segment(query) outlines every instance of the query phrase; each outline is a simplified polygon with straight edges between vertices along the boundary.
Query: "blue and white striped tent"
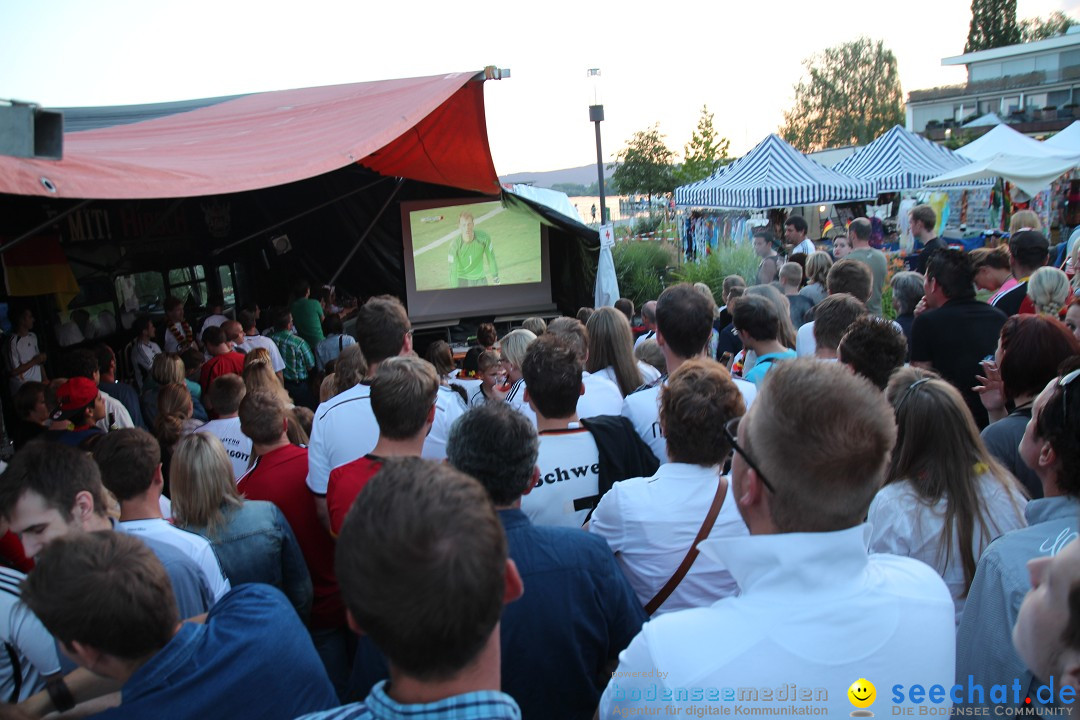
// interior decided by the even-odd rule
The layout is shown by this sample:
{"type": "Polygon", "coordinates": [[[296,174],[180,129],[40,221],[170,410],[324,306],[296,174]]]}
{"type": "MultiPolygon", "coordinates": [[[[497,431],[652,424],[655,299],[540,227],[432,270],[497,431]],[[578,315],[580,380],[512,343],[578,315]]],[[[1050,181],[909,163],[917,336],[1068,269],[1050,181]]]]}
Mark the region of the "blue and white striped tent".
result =
{"type": "Polygon", "coordinates": [[[756,210],[860,201],[873,199],[877,196],[872,183],[851,177],[827,168],[808,158],[773,133],[767,137],[746,155],[721,169],[707,179],[675,189],[675,199],[677,206],[756,210]]]}
{"type": "MultiPolygon", "coordinates": [[[[877,194],[921,189],[929,179],[969,164],[968,160],[945,148],[896,124],[887,132],[836,165],[834,169],[847,175],[871,181],[877,194]]],[[[954,187],[974,187],[992,184],[985,181],[973,181],[954,187]]]]}

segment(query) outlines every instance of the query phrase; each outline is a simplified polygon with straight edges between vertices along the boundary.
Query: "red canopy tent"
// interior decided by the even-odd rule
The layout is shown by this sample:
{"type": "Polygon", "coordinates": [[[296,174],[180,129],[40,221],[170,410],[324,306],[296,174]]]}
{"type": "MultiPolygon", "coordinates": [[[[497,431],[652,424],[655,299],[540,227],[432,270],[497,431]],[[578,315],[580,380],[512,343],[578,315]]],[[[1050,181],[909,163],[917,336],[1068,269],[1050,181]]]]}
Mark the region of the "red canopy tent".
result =
{"type": "Polygon", "coordinates": [[[114,108],[109,126],[65,133],[62,161],[0,157],[0,193],[58,198],[108,200],[195,197],[260,189],[311,178],[357,162],[385,176],[395,176],[491,194],[500,190],[487,141],[482,76],[472,72],[251,94],[215,101],[162,114],[159,106],[142,106],[148,119],[140,119],[140,107],[114,108]]]}

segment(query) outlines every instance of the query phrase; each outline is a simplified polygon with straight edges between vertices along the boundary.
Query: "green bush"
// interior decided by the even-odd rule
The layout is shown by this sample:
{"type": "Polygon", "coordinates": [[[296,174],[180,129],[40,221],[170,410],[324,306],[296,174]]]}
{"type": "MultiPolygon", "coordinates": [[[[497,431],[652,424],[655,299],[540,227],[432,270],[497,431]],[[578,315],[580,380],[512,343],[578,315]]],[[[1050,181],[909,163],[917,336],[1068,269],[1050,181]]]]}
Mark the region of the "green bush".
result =
{"type": "Polygon", "coordinates": [[[647,242],[623,242],[615,245],[613,249],[613,258],[621,295],[631,299],[638,308],[647,301],[657,299],[664,288],[667,268],[672,261],[672,257],[667,247],[659,243],[647,242]]]}
{"type": "Polygon", "coordinates": [[[635,220],[631,231],[633,235],[642,235],[647,233],[656,232],[664,222],[664,213],[659,212],[655,213],[651,213],[635,220]]]}
{"type": "Polygon", "coordinates": [[[748,285],[755,285],[758,266],[760,262],[750,243],[738,246],[724,245],[715,248],[704,260],[694,263],[686,263],[674,273],[679,282],[695,283],[702,282],[709,286],[718,304],[722,304],[722,285],[724,278],[730,275],[739,275],[745,279],[748,285]]]}

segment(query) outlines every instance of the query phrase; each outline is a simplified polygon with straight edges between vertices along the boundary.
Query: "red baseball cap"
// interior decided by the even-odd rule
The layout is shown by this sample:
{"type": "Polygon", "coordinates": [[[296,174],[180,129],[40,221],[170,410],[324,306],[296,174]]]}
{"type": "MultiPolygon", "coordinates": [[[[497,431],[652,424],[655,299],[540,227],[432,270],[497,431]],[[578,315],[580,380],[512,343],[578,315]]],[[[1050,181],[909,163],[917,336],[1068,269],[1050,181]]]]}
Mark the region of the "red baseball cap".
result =
{"type": "Polygon", "coordinates": [[[90,378],[76,377],[68,380],[59,386],[56,393],[59,406],[52,416],[52,420],[62,420],[69,419],[77,415],[96,400],[99,393],[98,387],[90,378]]]}

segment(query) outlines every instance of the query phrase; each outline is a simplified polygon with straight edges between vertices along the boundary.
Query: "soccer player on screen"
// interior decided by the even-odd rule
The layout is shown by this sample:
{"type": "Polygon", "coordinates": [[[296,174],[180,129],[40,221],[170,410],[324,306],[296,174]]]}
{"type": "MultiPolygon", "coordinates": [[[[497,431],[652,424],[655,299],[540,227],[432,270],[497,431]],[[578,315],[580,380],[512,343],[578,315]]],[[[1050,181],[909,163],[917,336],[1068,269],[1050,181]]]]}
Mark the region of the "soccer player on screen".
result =
{"type": "Polygon", "coordinates": [[[485,232],[474,228],[474,218],[471,212],[462,212],[459,218],[460,235],[452,240],[448,257],[451,287],[470,287],[487,285],[489,274],[495,284],[499,283],[498,268],[490,236],[485,232]],[[484,267],[485,257],[489,273],[485,274],[484,267]]]}

